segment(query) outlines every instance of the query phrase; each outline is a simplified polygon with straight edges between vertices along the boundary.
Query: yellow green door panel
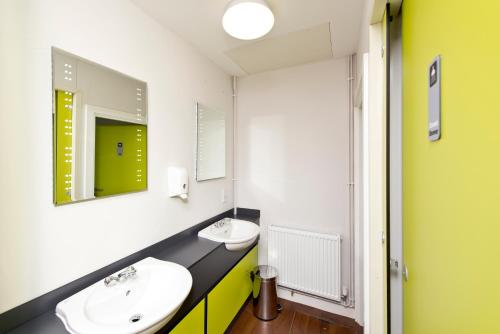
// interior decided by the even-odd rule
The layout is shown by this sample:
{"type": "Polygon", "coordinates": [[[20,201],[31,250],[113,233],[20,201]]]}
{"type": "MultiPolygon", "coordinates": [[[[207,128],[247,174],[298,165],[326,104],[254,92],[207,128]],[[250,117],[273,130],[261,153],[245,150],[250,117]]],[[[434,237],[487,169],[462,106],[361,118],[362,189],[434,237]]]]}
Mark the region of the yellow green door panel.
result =
{"type": "Polygon", "coordinates": [[[136,191],[145,190],[147,186],[147,127],[144,125],[140,125],[128,123],[116,124],[102,124],[96,123],[95,138],[95,196],[97,197],[129,192],[136,191]],[[121,154],[118,154],[118,145],[121,144],[121,154]]]}
{"type": "Polygon", "coordinates": [[[403,200],[404,256],[409,272],[409,280],[404,285],[404,334],[443,334],[500,333],[500,264],[500,212],[499,208],[500,170],[500,113],[498,104],[500,69],[500,21],[500,1],[404,0],[402,6],[403,78],[403,200]],[[428,141],[428,67],[436,55],[441,55],[442,72],[441,139],[435,142],[428,141]]]}
{"type": "Polygon", "coordinates": [[[205,316],[205,299],[203,299],[189,314],[185,316],[181,322],[178,323],[170,333],[173,334],[204,334],[205,316]]]}
{"type": "Polygon", "coordinates": [[[72,109],[73,93],[60,90],[55,90],[55,103],[56,105],[54,118],[55,128],[54,134],[55,136],[54,140],[56,160],[55,163],[55,203],[60,204],[71,202],[72,176],[72,109]]]}
{"type": "Polygon", "coordinates": [[[207,321],[207,330],[208,334],[222,334],[227,328],[237,314],[241,307],[252,291],[252,283],[250,277],[251,270],[257,265],[257,245],[219,282],[219,284],[208,294],[207,321]]]}

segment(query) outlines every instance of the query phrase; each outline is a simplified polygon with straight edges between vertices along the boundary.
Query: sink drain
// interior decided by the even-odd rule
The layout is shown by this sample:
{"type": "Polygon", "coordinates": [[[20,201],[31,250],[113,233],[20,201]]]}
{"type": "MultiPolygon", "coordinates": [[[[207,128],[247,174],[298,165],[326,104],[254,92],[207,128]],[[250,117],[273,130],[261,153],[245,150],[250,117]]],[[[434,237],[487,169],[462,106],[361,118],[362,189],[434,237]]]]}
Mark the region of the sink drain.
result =
{"type": "Polygon", "coordinates": [[[143,316],[142,314],[136,314],[132,316],[131,316],[129,320],[129,322],[134,323],[135,323],[141,320],[143,316]]]}

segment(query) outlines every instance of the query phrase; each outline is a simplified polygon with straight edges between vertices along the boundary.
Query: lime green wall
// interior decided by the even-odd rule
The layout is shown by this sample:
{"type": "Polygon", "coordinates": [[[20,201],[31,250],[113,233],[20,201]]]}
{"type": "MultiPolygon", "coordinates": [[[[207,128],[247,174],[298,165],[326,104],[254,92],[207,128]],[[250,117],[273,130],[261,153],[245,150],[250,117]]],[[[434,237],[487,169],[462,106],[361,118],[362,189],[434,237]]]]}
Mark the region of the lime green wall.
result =
{"type": "Polygon", "coordinates": [[[55,110],[54,123],[55,127],[54,136],[55,153],[56,157],[54,164],[55,176],[56,181],[54,185],[55,189],[54,196],[55,203],[60,204],[71,202],[72,172],[72,104],[73,94],[70,92],[55,90],[55,102],[56,106],[55,110]]]}
{"type": "Polygon", "coordinates": [[[500,96],[500,62],[499,58],[500,44],[500,2],[495,0],[479,1],[433,0],[404,0],[403,5],[403,130],[404,252],[409,271],[409,281],[405,283],[404,312],[405,334],[462,333],[500,333],[500,209],[500,152],[500,113],[496,98],[500,96]],[[442,140],[432,143],[427,140],[427,69],[433,57],[442,54],[442,140]]]}
{"type": "Polygon", "coordinates": [[[96,197],[116,194],[133,191],[145,190],[147,186],[147,127],[143,125],[128,124],[130,125],[96,124],[95,153],[95,193],[96,197]],[[123,155],[119,156],[117,153],[117,142],[123,143],[123,155]]]}
{"type": "Polygon", "coordinates": [[[207,326],[207,334],[223,334],[240,309],[252,290],[252,282],[250,278],[250,273],[257,264],[258,254],[258,249],[256,245],[221,281],[208,295],[207,326]]]}
{"type": "Polygon", "coordinates": [[[170,333],[173,334],[204,334],[205,314],[205,301],[204,299],[192,310],[191,310],[189,314],[183,318],[181,322],[177,325],[175,327],[170,333]]]}

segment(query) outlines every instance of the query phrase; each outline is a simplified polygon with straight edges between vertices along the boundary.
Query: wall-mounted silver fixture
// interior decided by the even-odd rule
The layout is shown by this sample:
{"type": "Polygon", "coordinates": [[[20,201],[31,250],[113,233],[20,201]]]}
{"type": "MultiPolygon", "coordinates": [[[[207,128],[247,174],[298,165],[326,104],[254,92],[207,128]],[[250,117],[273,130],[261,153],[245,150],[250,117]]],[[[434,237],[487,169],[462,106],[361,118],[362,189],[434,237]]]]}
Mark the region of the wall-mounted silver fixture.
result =
{"type": "Polygon", "coordinates": [[[123,144],[122,142],[118,142],[117,145],[117,154],[118,156],[122,156],[123,154],[123,144]]]}
{"type": "Polygon", "coordinates": [[[109,276],[104,279],[104,283],[106,287],[110,287],[116,284],[117,283],[125,281],[131,278],[135,278],[137,271],[133,266],[130,266],[121,272],[116,276],[109,276]]]}
{"type": "Polygon", "coordinates": [[[433,61],[429,67],[429,79],[428,83],[429,87],[428,92],[428,123],[429,121],[428,130],[428,136],[430,141],[436,141],[440,139],[441,135],[441,57],[437,56],[433,61]]]}

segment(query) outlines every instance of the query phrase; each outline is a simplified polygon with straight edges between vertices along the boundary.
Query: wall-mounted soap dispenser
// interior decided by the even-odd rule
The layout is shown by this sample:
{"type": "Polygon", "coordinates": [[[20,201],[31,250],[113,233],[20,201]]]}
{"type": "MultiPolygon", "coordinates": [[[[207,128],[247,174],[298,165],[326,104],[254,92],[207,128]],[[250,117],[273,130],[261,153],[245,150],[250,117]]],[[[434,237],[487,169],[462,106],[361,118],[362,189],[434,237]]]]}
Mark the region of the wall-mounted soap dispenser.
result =
{"type": "Polygon", "coordinates": [[[188,191],[188,174],[186,168],[178,167],[168,167],[168,193],[169,197],[175,197],[177,196],[186,201],[187,197],[188,191]]]}

